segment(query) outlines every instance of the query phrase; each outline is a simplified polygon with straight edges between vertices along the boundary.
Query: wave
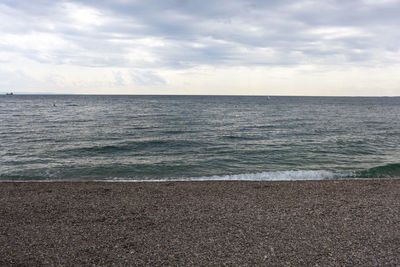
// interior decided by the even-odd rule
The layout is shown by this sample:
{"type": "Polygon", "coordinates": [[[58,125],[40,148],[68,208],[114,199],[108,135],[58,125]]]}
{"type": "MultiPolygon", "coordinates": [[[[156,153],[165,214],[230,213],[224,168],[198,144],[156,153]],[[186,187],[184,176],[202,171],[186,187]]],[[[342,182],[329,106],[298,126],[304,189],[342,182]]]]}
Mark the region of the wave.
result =
{"type": "Polygon", "coordinates": [[[392,163],[394,164],[389,164],[382,166],[375,167],[365,170],[358,171],[353,174],[357,177],[366,178],[399,178],[400,176],[400,164],[398,163],[392,163]]]}
{"type": "Polygon", "coordinates": [[[262,138],[259,136],[247,136],[231,135],[225,135],[221,137],[222,139],[231,140],[245,140],[243,141],[250,140],[258,140],[262,138]]]}
{"type": "Polygon", "coordinates": [[[391,164],[375,167],[369,169],[357,171],[344,171],[338,172],[326,170],[304,170],[278,171],[254,173],[235,174],[229,175],[194,177],[169,178],[161,179],[139,179],[113,178],[112,181],[150,182],[177,181],[282,181],[321,180],[344,179],[382,178],[400,178],[400,164],[391,164]]]}
{"type": "MultiPolygon", "coordinates": [[[[88,168],[66,168],[54,169],[46,168],[6,174],[7,173],[0,174],[0,180],[38,180],[57,181],[64,180],[85,181],[89,180],[94,181],[140,182],[186,181],[286,181],[348,179],[357,179],[370,178],[374,179],[389,178],[400,178],[400,163],[394,163],[363,170],[349,171],[313,170],[293,170],[251,173],[205,176],[197,175],[199,176],[189,176],[162,177],[163,170],[156,178],[150,174],[149,169],[153,169],[154,175],[154,166],[150,165],[136,166],[131,166],[127,168],[115,167],[100,166],[88,168]],[[145,168],[140,173],[139,168],[145,168]],[[149,177],[144,173],[148,173],[149,177]]],[[[182,169],[176,173],[183,173],[182,169]]]]}
{"type": "Polygon", "coordinates": [[[254,173],[236,174],[230,175],[214,176],[178,178],[153,179],[139,179],[113,178],[112,181],[140,182],[151,182],[174,181],[286,181],[309,180],[316,180],[333,179],[343,177],[342,175],[333,172],[321,170],[305,170],[303,171],[286,171],[268,172],[254,173]]]}
{"type": "Polygon", "coordinates": [[[92,146],[73,148],[69,148],[61,150],[56,151],[57,154],[63,153],[68,156],[78,156],[83,157],[89,155],[105,154],[110,153],[115,153],[127,151],[147,151],[153,149],[161,150],[171,148],[187,148],[196,147],[204,145],[203,143],[193,141],[171,140],[150,140],[148,141],[134,141],[126,142],[118,144],[110,145],[104,145],[92,146]]]}

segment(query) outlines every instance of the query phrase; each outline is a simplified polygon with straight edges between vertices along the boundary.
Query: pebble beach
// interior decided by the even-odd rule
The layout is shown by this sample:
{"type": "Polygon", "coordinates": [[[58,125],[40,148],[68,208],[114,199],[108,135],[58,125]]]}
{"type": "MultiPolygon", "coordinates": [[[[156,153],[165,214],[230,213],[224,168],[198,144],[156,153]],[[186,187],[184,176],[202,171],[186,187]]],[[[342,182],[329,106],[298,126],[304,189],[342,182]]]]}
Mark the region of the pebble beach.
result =
{"type": "Polygon", "coordinates": [[[23,265],[81,265],[196,266],[200,265],[219,266],[223,265],[346,266],[394,266],[400,264],[400,180],[339,180],[283,182],[159,182],[126,183],[112,182],[0,182],[0,266],[23,265]]]}

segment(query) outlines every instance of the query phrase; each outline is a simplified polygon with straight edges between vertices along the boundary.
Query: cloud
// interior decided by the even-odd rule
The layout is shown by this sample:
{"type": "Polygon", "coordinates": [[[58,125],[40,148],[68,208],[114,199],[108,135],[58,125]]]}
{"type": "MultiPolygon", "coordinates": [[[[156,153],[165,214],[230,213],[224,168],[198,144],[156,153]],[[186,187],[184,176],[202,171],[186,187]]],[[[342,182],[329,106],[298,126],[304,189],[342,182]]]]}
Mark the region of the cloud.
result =
{"type": "Polygon", "coordinates": [[[154,73],[149,71],[144,71],[136,70],[131,72],[131,77],[134,83],[138,85],[145,86],[162,85],[166,84],[166,81],[160,76],[154,73]]]}
{"type": "MultiPolygon", "coordinates": [[[[143,85],[166,84],[166,79],[157,74],[161,71],[183,70],[206,66],[221,68],[242,67],[295,67],[304,65],[327,66],[355,65],[364,67],[400,63],[400,33],[397,28],[400,23],[400,2],[396,0],[357,0],[353,1],[335,0],[324,1],[310,0],[291,1],[287,0],[255,1],[240,0],[236,1],[220,0],[187,1],[173,0],[137,0],[133,1],[119,0],[79,0],[52,1],[48,0],[4,0],[0,5],[0,52],[12,53],[39,64],[72,66],[94,68],[127,69],[131,78],[110,74],[110,83],[129,85],[128,81],[143,85]]],[[[4,67],[7,62],[0,60],[4,67]]]]}
{"type": "Polygon", "coordinates": [[[305,60],[321,62],[321,53],[326,55],[323,60],[326,64],[349,62],[354,58],[353,50],[361,45],[384,51],[399,45],[399,35],[394,27],[400,20],[397,14],[400,9],[396,1],[387,1],[376,10],[377,1],[300,1],[218,1],[79,1],[57,2],[39,1],[36,6],[27,1],[18,1],[18,6],[10,1],[2,5],[2,21],[6,21],[7,26],[1,28],[6,44],[2,43],[3,47],[8,44],[31,58],[32,51],[36,51],[42,56],[37,56],[35,60],[52,60],[56,63],[68,63],[82,65],[139,67],[137,66],[176,68],[205,64],[214,65],[272,65],[303,64],[305,60]],[[337,54],[343,55],[343,62],[337,62],[337,54]],[[44,10],[39,12],[38,6],[43,6],[44,10]],[[25,29],[25,33],[20,34],[21,29],[25,29]],[[304,55],[299,57],[293,55],[304,55]]]}
{"type": "Polygon", "coordinates": [[[25,91],[34,90],[44,91],[42,90],[47,88],[44,87],[44,83],[39,80],[34,78],[22,71],[11,71],[0,69],[0,86],[1,90],[4,90],[8,92],[14,92],[16,87],[25,91]]]}

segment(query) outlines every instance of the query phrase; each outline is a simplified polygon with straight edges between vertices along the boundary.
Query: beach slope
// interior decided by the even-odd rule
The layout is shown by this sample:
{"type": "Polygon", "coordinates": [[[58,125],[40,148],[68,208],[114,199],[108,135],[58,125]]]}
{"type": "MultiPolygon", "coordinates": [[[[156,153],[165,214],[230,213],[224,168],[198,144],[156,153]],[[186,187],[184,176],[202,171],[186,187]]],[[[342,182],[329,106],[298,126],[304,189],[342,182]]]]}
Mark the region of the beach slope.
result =
{"type": "Polygon", "coordinates": [[[283,265],[287,266],[314,265],[330,266],[335,265],[400,265],[400,179],[386,180],[307,181],[291,182],[177,182],[143,183],[77,182],[0,182],[0,265],[152,265],[186,266],[191,265],[283,265]]]}

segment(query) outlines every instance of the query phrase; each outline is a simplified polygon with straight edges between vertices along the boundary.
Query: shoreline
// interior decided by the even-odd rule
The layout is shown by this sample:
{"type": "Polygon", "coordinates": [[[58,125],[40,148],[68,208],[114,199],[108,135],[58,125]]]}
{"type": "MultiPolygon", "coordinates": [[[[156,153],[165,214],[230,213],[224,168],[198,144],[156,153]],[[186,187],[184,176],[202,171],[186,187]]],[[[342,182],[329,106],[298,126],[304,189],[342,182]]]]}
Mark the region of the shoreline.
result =
{"type": "Polygon", "coordinates": [[[303,182],[334,181],[377,181],[396,180],[400,180],[400,177],[378,178],[366,178],[359,177],[355,178],[326,178],[306,179],[270,180],[245,179],[241,180],[237,179],[226,180],[222,179],[183,179],[159,179],[137,180],[132,179],[116,180],[99,180],[81,179],[60,179],[50,180],[46,179],[40,180],[0,180],[0,183],[167,183],[171,182],[175,183],[198,182],[303,182]]]}
{"type": "Polygon", "coordinates": [[[0,244],[0,266],[16,265],[172,265],[176,266],[201,265],[284,265],[288,266],[311,265],[345,265],[400,265],[400,213],[400,179],[335,179],[327,180],[271,181],[198,181],[176,182],[66,181],[0,181],[0,244]]]}

